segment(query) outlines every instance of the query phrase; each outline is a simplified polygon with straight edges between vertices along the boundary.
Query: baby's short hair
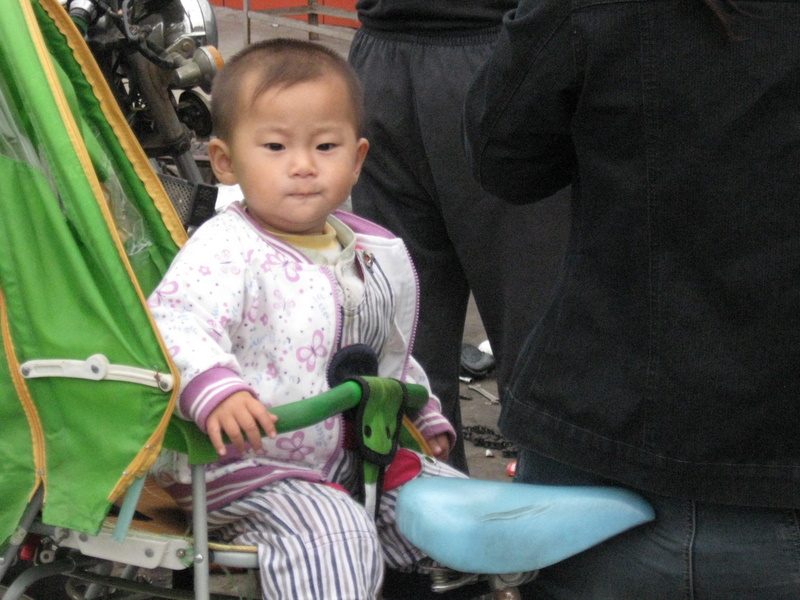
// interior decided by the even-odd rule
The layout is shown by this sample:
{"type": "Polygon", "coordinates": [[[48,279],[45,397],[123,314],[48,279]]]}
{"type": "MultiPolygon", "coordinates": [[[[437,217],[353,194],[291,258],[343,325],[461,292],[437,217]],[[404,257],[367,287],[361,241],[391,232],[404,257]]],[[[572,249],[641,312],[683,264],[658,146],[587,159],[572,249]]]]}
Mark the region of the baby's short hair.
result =
{"type": "Polygon", "coordinates": [[[316,43],[293,39],[279,38],[259,42],[246,47],[231,58],[216,75],[212,88],[211,112],[214,132],[220,139],[229,140],[239,111],[270,89],[288,87],[295,84],[320,78],[327,75],[333,75],[341,78],[347,87],[352,107],[357,136],[362,136],[364,113],[363,91],[357,75],[348,62],[333,50],[316,43]],[[256,72],[258,79],[251,98],[242,98],[244,76],[256,72]]]}

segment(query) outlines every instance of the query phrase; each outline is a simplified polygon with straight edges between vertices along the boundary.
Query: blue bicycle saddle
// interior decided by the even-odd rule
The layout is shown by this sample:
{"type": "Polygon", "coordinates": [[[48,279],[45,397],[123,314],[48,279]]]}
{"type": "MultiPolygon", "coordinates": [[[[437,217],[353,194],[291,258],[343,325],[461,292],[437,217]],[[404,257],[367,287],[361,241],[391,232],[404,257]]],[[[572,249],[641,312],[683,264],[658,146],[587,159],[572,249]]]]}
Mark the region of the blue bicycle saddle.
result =
{"type": "Polygon", "coordinates": [[[654,519],[654,511],[646,501],[630,491],[612,487],[549,486],[468,479],[430,477],[413,480],[403,486],[397,500],[397,522],[402,533],[415,545],[436,561],[452,569],[467,573],[499,574],[533,571],[546,567],[583,551],[630,528],[654,519]]]}

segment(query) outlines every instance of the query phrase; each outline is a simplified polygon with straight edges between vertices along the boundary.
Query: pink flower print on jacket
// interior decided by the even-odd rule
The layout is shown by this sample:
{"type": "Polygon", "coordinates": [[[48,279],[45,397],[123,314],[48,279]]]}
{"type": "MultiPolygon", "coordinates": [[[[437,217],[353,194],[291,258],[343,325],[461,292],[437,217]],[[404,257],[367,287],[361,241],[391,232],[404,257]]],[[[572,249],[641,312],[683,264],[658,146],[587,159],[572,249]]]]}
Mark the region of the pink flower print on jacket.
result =
{"type": "Polygon", "coordinates": [[[179,291],[179,284],[175,281],[163,281],[151,296],[147,299],[148,306],[155,308],[168,303],[173,304],[179,301],[179,300],[173,296],[179,291]]]}
{"type": "Polygon", "coordinates": [[[297,349],[296,354],[297,359],[302,363],[306,363],[306,367],[307,371],[312,372],[316,367],[317,359],[326,357],[328,353],[327,349],[324,344],[324,333],[320,330],[315,330],[312,337],[312,343],[306,346],[302,346],[297,349]]]}
{"type": "Polygon", "coordinates": [[[285,312],[287,317],[291,316],[292,311],[296,306],[295,300],[285,298],[283,294],[280,290],[276,289],[273,293],[275,300],[272,307],[276,310],[285,312]]]}
{"type": "Polygon", "coordinates": [[[299,280],[299,273],[303,268],[300,263],[290,260],[288,257],[276,251],[267,255],[266,259],[261,266],[264,272],[270,272],[273,267],[277,267],[282,268],[288,281],[295,282],[299,280]]]}
{"type": "Polygon", "coordinates": [[[225,249],[220,253],[215,255],[215,259],[219,260],[220,271],[225,274],[230,273],[234,275],[241,273],[241,269],[233,263],[230,250],[225,249]]]}
{"type": "Polygon", "coordinates": [[[302,462],[306,456],[313,452],[313,447],[303,445],[305,434],[301,431],[296,431],[289,437],[281,437],[276,441],[276,445],[279,449],[290,452],[289,459],[296,462],[302,462]]]}
{"type": "Polygon", "coordinates": [[[278,375],[278,369],[275,363],[270,362],[266,368],[266,375],[271,379],[277,379],[278,375]]]}
{"type": "Polygon", "coordinates": [[[262,310],[261,305],[257,300],[247,311],[246,316],[247,320],[251,323],[256,323],[256,321],[260,321],[262,325],[266,326],[269,319],[269,317],[266,311],[262,310]]]}

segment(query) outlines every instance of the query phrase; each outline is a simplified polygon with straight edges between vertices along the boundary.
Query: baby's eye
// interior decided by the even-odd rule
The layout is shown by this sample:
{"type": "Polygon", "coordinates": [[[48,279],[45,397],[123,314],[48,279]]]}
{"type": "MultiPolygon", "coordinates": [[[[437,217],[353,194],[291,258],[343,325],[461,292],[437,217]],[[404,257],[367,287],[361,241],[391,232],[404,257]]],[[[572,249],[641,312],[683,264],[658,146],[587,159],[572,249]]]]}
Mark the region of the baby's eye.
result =
{"type": "Polygon", "coordinates": [[[323,152],[328,152],[334,149],[337,145],[336,143],[330,142],[332,143],[328,143],[318,144],[317,149],[323,152]]]}
{"type": "Polygon", "coordinates": [[[263,145],[268,150],[276,152],[280,151],[284,149],[284,145],[279,143],[267,143],[263,145]]]}

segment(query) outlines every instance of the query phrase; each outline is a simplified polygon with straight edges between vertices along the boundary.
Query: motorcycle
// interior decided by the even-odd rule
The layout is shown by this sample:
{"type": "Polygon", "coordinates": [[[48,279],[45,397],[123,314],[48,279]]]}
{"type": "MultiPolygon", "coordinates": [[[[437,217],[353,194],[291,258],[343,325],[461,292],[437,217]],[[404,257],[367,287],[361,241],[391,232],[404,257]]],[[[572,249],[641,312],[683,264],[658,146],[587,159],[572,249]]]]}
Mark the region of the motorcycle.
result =
{"type": "Polygon", "coordinates": [[[202,140],[211,134],[210,106],[207,97],[214,77],[223,62],[217,47],[217,29],[215,16],[208,0],[62,0],[72,20],[82,32],[128,122],[147,154],[168,174],[172,172],[182,179],[195,184],[210,183],[210,169],[201,169],[202,140]]]}

